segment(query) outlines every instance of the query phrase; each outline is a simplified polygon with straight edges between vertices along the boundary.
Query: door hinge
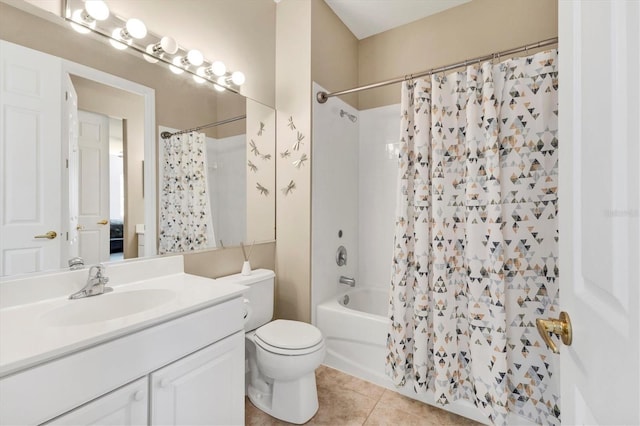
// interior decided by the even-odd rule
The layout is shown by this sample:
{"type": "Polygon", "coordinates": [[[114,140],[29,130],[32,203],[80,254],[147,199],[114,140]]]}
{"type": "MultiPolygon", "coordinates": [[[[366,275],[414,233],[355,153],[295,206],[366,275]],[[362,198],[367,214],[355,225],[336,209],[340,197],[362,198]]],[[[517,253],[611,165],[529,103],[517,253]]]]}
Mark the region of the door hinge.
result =
{"type": "Polygon", "coordinates": [[[68,170],[69,166],[69,159],[65,159],[65,166],[68,170]]]}
{"type": "Polygon", "coordinates": [[[68,100],[69,98],[69,92],[67,91],[65,91],[65,100],[68,100]]]}
{"type": "Polygon", "coordinates": [[[66,239],[68,242],[69,238],[69,234],[70,233],[66,232],[66,239]]]}

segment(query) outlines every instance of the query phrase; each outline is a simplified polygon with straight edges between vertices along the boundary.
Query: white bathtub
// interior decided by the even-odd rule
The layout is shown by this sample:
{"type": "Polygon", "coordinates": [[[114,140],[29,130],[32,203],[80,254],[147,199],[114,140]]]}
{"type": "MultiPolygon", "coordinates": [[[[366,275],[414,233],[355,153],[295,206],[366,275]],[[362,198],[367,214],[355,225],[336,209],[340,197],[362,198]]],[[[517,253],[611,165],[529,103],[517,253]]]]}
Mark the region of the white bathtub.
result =
{"type": "MultiPolygon", "coordinates": [[[[416,394],[411,387],[396,388],[385,374],[385,365],[387,332],[388,290],[371,287],[361,287],[346,292],[317,306],[316,324],[325,337],[327,352],[324,364],[352,375],[393,390],[411,398],[430,404],[435,406],[433,393],[416,394]],[[345,304],[345,296],[349,298],[345,304]]],[[[487,420],[473,404],[467,401],[460,400],[446,406],[446,410],[488,424],[487,420]]],[[[509,424],[518,425],[534,425],[529,420],[511,414],[508,419],[509,424]]]]}
{"type": "Polygon", "coordinates": [[[357,288],[349,291],[332,300],[327,301],[317,306],[317,326],[323,333],[327,346],[327,352],[324,364],[375,383],[379,383],[387,381],[385,374],[385,363],[386,350],[388,293],[384,290],[373,288],[357,288]],[[345,296],[350,300],[344,305],[345,296]]]}

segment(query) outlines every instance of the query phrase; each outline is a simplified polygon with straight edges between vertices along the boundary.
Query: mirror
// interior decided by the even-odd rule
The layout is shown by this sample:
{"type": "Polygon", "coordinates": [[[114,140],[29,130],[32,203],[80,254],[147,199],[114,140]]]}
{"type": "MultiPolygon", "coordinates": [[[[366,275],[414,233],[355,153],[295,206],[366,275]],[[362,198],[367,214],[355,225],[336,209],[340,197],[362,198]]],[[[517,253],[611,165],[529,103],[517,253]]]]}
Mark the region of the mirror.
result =
{"type": "MultiPolygon", "coordinates": [[[[275,158],[269,166],[266,162],[257,170],[248,167],[251,139],[256,137],[262,126],[266,127],[263,152],[275,154],[275,111],[271,108],[227,91],[221,93],[192,81],[189,77],[172,75],[166,68],[148,63],[139,57],[111,49],[101,40],[75,33],[67,24],[59,25],[60,17],[46,19],[0,2],[0,39],[65,59],[77,65],[69,74],[78,94],[78,109],[107,117],[112,126],[121,127],[122,143],[122,181],[115,180],[111,187],[121,186],[122,190],[112,199],[121,201],[121,206],[106,214],[109,228],[122,215],[121,236],[109,234],[110,244],[122,245],[122,258],[137,257],[139,250],[146,255],[155,254],[158,239],[148,237],[158,232],[157,207],[149,208],[148,204],[157,206],[159,164],[155,155],[162,147],[160,128],[177,130],[188,129],[243,114],[247,115],[247,120],[202,130],[210,141],[208,150],[210,177],[211,196],[217,197],[211,204],[215,213],[214,232],[216,236],[210,247],[236,245],[240,242],[262,242],[275,240],[275,158]],[[89,68],[118,80],[130,82],[131,86],[152,88],[154,97],[139,93],[133,95],[110,80],[102,81],[84,73],[89,68]],[[104,100],[122,97],[120,106],[105,107],[110,103],[104,100]],[[145,236],[138,241],[138,232],[144,223],[145,236]],[[130,112],[134,104],[142,104],[142,110],[130,112]],[[270,188],[269,198],[259,188],[270,188]],[[24,28],[38,28],[38,31],[25,31],[24,28]],[[144,146],[151,135],[150,146],[144,146]],[[98,92],[107,98],[98,98],[98,92]]],[[[85,188],[84,194],[94,195],[100,192],[85,184],[91,179],[83,179],[80,186],[85,188]]],[[[64,267],[73,248],[67,252],[61,252],[57,267],[64,267]]],[[[3,268],[2,274],[24,272],[19,269],[3,268]]],[[[77,224],[80,235],[87,225],[77,224]]],[[[73,225],[67,224],[68,232],[73,233],[73,225]]],[[[35,262],[40,254],[30,254],[35,262]]],[[[96,223],[106,219],[100,216],[96,223]]],[[[118,157],[117,147],[113,156],[118,157]]]]}

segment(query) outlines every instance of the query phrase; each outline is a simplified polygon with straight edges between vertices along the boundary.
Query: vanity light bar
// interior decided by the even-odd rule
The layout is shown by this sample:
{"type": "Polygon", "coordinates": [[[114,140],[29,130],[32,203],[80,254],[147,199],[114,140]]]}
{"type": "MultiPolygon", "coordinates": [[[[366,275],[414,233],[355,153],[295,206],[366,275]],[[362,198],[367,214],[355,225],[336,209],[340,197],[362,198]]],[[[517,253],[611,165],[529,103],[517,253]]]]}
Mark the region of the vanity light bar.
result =
{"type": "Polygon", "coordinates": [[[243,73],[239,71],[230,72],[221,61],[207,61],[199,50],[182,48],[172,37],[165,36],[161,37],[148,30],[143,22],[136,18],[126,19],[109,12],[109,8],[103,0],[63,0],[63,15],[65,20],[69,22],[73,29],[80,33],[94,33],[107,38],[113,47],[120,50],[126,50],[130,49],[141,54],[144,59],[151,63],[165,63],[173,73],[178,74],[186,73],[192,76],[195,81],[199,83],[210,82],[218,91],[228,90],[235,93],[239,93],[240,86],[246,81],[243,73]]]}

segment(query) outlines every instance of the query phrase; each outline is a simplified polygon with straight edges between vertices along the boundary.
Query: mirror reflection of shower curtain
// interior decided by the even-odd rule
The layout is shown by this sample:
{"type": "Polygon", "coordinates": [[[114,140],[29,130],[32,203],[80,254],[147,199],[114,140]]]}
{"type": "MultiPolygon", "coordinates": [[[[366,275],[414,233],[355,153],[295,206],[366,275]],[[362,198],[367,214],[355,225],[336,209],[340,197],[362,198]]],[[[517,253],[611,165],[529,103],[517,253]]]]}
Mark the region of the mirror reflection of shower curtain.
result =
{"type": "Polygon", "coordinates": [[[173,136],[169,139],[161,141],[163,150],[162,175],[160,191],[159,254],[191,251],[215,246],[215,237],[213,229],[208,189],[206,147],[204,134],[192,132],[173,136]]]}
{"type": "Polygon", "coordinates": [[[465,71],[403,83],[398,192],[389,314],[391,319],[388,336],[387,373],[397,386],[408,385],[418,392],[432,391],[438,404],[445,405],[463,398],[475,404],[493,424],[506,424],[509,411],[540,424],[560,424],[559,357],[549,351],[535,328],[536,317],[556,316],[559,309],[557,193],[558,157],[558,83],[557,50],[495,64],[489,62],[468,66],[465,71]]]}

